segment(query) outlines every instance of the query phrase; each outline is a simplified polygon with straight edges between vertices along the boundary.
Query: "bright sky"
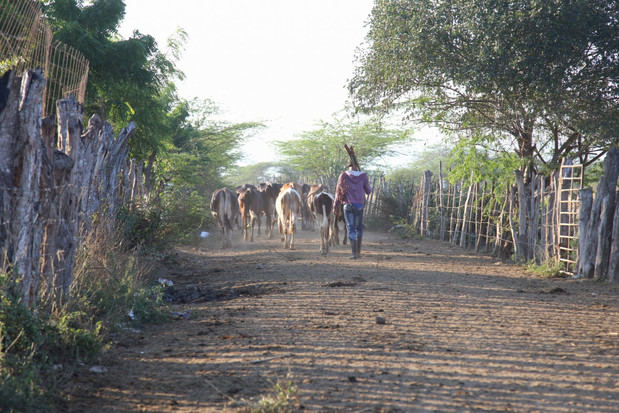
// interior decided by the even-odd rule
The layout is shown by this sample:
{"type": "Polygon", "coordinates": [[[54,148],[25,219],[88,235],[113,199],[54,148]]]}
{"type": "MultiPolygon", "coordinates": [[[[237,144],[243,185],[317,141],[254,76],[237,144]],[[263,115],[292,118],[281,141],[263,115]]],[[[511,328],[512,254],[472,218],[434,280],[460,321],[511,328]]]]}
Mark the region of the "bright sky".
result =
{"type": "Polygon", "coordinates": [[[353,73],[355,49],[363,43],[367,29],[366,23],[374,0],[126,0],[126,14],[120,29],[121,36],[127,37],[135,30],[154,36],[161,50],[165,50],[167,39],[180,27],[188,33],[189,39],[178,66],[187,78],[178,84],[180,95],[188,99],[194,97],[211,99],[222,109],[222,118],[230,122],[253,121],[263,122],[266,127],[246,143],[243,152],[247,155],[242,164],[276,160],[276,149],[269,143],[275,140],[289,139],[315,127],[320,120],[329,121],[334,113],[344,109],[348,96],[345,85],[353,73]]]}

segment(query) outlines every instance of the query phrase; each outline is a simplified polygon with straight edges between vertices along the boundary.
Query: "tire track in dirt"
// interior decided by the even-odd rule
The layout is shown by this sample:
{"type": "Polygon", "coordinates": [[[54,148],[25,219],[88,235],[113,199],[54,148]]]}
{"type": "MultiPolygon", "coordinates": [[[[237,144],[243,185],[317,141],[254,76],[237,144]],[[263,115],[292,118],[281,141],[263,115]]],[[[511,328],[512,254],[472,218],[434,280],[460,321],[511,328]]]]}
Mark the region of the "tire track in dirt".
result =
{"type": "Polygon", "coordinates": [[[291,380],[298,388],[298,411],[427,412],[507,411],[528,412],[619,412],[619,291],[617,286],[586,281],[537,278],[518,267],[435,241],[403,241],[384,234],[367,233],[362,260],[349,260],[349,247],[338,246],[326,257],[320,257],[318,234],[303,231],[297,238],[297,251],[282,251],[278,240],[263,240],[250,244],[237,242],[236,248],[221,251],[215,238],[195,249],[179,248],[155,276],[174,280],[175,297],[174,312],[190,312],[190,318],[122,335],[100,361],[109,370],[103,375],[88,374],[87,367],[74,378],[68,412],[204,412],[239,411],[248,402],[272,391],[276,380],[291,380]]]}

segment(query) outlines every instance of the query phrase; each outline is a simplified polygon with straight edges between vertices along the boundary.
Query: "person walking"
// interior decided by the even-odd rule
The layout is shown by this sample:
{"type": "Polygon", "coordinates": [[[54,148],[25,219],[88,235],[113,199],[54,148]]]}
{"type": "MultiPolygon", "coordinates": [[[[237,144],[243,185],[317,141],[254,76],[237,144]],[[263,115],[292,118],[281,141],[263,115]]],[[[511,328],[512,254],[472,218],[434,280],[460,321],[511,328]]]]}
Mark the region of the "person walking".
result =
{"type": "Polygon", "coordinates": [[[361,171],[356,162],[351,162],[348,166],[348,170],[341,173],[337,181],[334,209],[337,211],[340,205],[343,205],[343,211],[352,251],[351,259],[355,259],[360,258],[363,229],[363,212],[365,200],[365,195],[371,193],[372,189],[369,184],[369,179],[367,174],[361,171]]]}

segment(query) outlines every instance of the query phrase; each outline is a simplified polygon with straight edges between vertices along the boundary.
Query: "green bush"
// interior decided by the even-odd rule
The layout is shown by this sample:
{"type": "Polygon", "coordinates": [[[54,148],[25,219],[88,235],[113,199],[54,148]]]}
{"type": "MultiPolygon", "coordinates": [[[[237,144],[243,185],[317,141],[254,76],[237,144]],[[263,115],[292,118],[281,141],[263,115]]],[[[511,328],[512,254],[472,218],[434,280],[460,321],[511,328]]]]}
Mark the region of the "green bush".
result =
{"type": "Polygon", "coordinates": [[[115,241],[115,237],[107,238],[100,233],[98,238],[88,243],[87,247],[83,248],[77,257],[74,278],[71,288],[71,297],[65,308],[65,312],[87,314],[90,319],[85,321],[95,328],[95,323],[101,322],[108,327],[124,323],[138,324],[163,321],[167,319],[167,310],[163,297],[164,289],[161,285],[149,282],[147,275],[147,269],[135,256],[123,252],[119,242],[115,241]]]}
{"type": "Polygon", "coordinates": [[[60,299],[55,292],[44,293],[36,311],[22,304],[19,285],[6,274],[0,274],[0,412],[38,411],[47,412],[54,410],[55,385],[79,363],[93,360],[102,350],[107,332],[125,325],[139,325],[170,319],[163,297],[164,287],[148,280],[146,269],[135,256],[124,253],[118,236],[106,236],[103,231],[98,231],[96,239],[86,241],[77,255],[73,281],[69,295],[60,299]],[[57,372],[52,366],[61,364],[64,368],[57,372]]]}
{"type": "Polygon", "coordinates": [[[146,205],[134,205],[129,208],[122,208],[117,217],[118,226],[123,235],[123,244],[128,252],[137,249],[143,249],[151,251],[162,251],[172,243],[178,242],[185,243],[196,242],[199,232],[210,227],[214,223],[209,207],[210,199],[194,190],[182,189],[169,189],[163,192],[157,202],[146,205]]]}
{"type": "Polygon", "coordinates": [[[123,235],[122,245],[126,251],[131,251],[141,247],[148,249],[161,249],[165,247],[165,235],[161,228],[163,226],[160,208],[153,206],[134,206],[129,208],[125,207],[121,208],[117,216],[117,224],[123,235]]]}
{"type": "Polygon", "coordinates": [[[39,357],[43,356],[38,351],[43,341],[45,325],[23,304],[15,292],[15,287],[6,274],[0,274],[0,411],[33,411],[38,406],[45,405],[45,392],[42,385],[40,369],[35,356],[39,357]]]}
{"type": "Polygon", "coordinates": [[[392,225],[389,231],[390,232],[404,239],[421,239],[419,232],[412,224],[408,224],[406,218],[396,218],[394,217],[392,221],[392,225]]]}
{"type": "Polygon", "coordinates": [[[98,330],[83,329],[73,321],[80,319],[77,315],[69,314],[56,321],[45,312],[34,312],[22,303],[16,284],[6,275],[0,275],[0,411],[52,411],[52,389],[50,385],[55,381],[50,378],[54,364],[90,359],[100,351],[102,340],[98,330]]]}
{"type": "Polygon", "coordinates": [[[538,264],[534,261],[530,261],[527,265],[527,270],[540,276],[547,278],[554,278],[565,277],[561,270],[561,265],[559,261],[555,259],[551,259],[540,264],[538,264]]]}
{"type": "Polygon", "coordinates": [[[168,240],[172,242],[178,242],[189,243],[197,240],[197,236],[201,230],[211,227],[214,222],[210,210],[210,195],[202,194],[197,191],[186,188],[170,189],[162,194],[162,207],[164,212],[162,216],[163,225],[163,229],[168,240]]]}

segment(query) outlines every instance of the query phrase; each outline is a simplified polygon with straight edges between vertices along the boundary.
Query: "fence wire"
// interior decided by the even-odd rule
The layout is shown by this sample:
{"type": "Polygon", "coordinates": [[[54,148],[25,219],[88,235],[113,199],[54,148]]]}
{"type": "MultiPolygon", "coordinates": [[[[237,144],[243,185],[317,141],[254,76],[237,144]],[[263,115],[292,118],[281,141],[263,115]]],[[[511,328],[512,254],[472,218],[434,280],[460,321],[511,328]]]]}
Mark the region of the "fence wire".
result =
{"type": "Polygon", "coordinates": [[[47,81],[43,99],[43,116],[49,116],[55,113],[57,100],[73,94],[78,102],[84,103],[89,69],[89,61],[77,50],[69,46],[53,40],[51,28],[43,16],[40,4],[33,0],[0,0],[0,75],[8,70],[13,70],[19,73],[29,69],[41,68],[47,81]]]}

